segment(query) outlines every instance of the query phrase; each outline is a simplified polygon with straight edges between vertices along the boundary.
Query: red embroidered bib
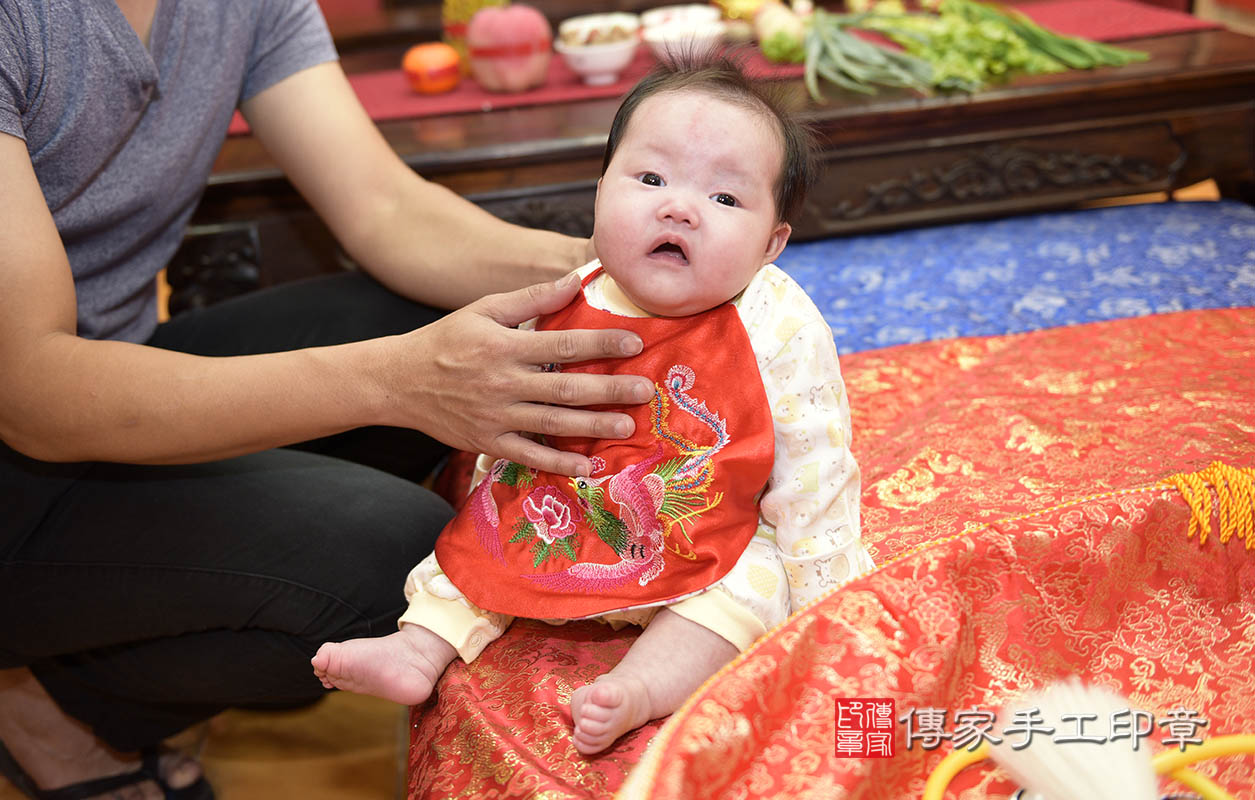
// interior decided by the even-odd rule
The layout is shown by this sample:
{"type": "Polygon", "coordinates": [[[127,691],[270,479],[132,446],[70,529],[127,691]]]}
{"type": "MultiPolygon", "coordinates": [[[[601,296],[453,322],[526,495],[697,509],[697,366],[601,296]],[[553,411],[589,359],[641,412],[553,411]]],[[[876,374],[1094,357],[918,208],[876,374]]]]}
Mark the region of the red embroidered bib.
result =
{"type": "Polygon", "coordinates": [[[573,619],[675,600],[709,587],[729,572],[757,530],[759,496],[770,475],[774,452],[774,427],[756,360],[737,310],[729,303],[698,315],[675,319],[622,317],[590,306],[582,293],[566,308],[537,322],[537,330],[626,328],[640,334],[645,346],[639,356],[566,365],[565,372],[642,375],[655,380],[655,396],[649,404],[616,409],[634,417],[636,433],[628,440],[555,438],[554,447],[586,454],[594,461],[594,473],[588,478],[569,478],[498,459],[438,539],[435,555],[448,577],[477,607],[514,616],[573,619]]]}

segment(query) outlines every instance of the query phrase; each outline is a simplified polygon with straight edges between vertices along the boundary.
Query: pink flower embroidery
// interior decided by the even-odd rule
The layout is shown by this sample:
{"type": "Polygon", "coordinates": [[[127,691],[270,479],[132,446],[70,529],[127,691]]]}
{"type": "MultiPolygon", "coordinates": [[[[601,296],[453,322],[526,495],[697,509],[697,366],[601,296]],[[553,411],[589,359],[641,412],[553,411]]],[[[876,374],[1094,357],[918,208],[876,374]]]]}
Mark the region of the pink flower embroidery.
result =
{"type": "Polygon", "coordinates": [[[570,509],[558,489],[552,486],[542,486],[533,490],[523,502],[523,510],[526,517],[535,527],[538,535],[549,545],[556,540],[568,537],[575,533],[576,528],[570,509]]]}

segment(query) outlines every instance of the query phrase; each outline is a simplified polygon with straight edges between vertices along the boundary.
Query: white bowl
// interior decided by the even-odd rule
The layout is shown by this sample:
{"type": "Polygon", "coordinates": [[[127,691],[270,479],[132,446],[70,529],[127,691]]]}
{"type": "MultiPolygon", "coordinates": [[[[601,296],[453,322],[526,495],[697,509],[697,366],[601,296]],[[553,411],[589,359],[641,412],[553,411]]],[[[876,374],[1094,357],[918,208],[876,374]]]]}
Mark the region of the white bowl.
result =
{"type": "Polygon", "coordinates": [[[659,61],[670,62],[675,57],[693,56],[699,58],[715,51],[723,42],[725,31],[724,22],[716,21],[695,22],[673,21],[645,28],[641,36],[659,61]]]}
{"type": "Polygon", "coordinates": [[[639,41],[640,18],[635,14],[622,12],[574,16],[560,23],[557,36],[554,41],[554,49],[562,56],[569,67],[589,85],[603,85],[615,82],[634,57],[639,41]],[[607,39],[616,30],[621,38],[607,39]]]}
{"type": "Polygon", "coordinates": [[[641,13],[640,23],[643,28],[648,28],[674,21],[690,23],[715,22],[721,19],[722,13],[718,7],[708,4],[683,4],[658,7],[641,13]]]}
{"type": "Polygon", "coordinates": [[[636,38],[638,30],[641,26],[640,18],[637,14],[625,12],[610,12],[581,15],[569,18],[559,24],[556,39],[569,46],[590,46],[596,44],[608,43],[608,39],[613,36],[624,39],[636,38]]]}

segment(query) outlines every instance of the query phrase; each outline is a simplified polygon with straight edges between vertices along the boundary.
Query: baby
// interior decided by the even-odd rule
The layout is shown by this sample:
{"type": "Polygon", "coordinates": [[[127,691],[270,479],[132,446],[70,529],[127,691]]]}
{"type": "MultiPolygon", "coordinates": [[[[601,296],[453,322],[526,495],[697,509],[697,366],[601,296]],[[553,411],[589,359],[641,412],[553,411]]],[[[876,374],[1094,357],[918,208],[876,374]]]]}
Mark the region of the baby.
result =
{"type": "Polygon", "coordinates": [[[673,712],[712,674],[793,611],[873,565],[859,537],[859,472],[849,450],[849,412],[831,331],[802,289],[771,263],[784,248],[814,169],[809,137],[763,88],[747,80],[734,64],[723,59],[658,67],[627,95],[612,125],[597,193],[593,242],[599,259],[580,269],[584,290],[566,309],[534,322],[537,329],[623,327],[640,333],[645,350],[634,358],[567,366],[566,371],[645,375],[657,383],[652,403],[622,410],[635,418],[636,432],[630,440],[559,440],[555,446],[589,455],[595,468],[587,478],[552,475],[481,455],[475,488],[428,558],[412,571],[405,590],[411,604],[391,636],[324,644],[311,662],[324,685],[415,704],[426,700],[446,666],[457,656],[471,662],[517,615],[554,621],[587,618],[645,627],[618,666],[572,694],[573,744],[583,754],[599,753],[626,732],[673,712]]]}

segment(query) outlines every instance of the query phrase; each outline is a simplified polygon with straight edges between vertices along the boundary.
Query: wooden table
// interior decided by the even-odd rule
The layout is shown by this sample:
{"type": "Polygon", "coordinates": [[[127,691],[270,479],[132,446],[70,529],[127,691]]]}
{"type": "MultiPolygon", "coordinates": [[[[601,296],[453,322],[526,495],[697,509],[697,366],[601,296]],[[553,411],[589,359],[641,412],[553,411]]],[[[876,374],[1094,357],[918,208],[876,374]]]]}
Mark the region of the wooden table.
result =
{"type": "MultiPolygon", "coordinates": [[[[824,104],[811,102],[799,80],[787,83],[792,105],[819,130],[825,172],[794,230],[798,240],[1059,208],[1105,197],[1173,189],[1214,178],[1224,195],[1255,199],[1255,39],[1227,31],[1204,31],[1122,42],[1151,54],[1149,61],[1120,68],[1027,77],[972,95],[930,96],[889,89],[869,98],[831,88],[824,104]]],[[[619,101],[611,99],[381,123],[382,133],[410,166],[508,220],[581,235],[591,232],[593,194],[608,128],[619,101]]],[[[173,310],[210,302],[230,294],[344,266],[332,239],[251,136],[226,141],[185,245],[169,271],[173,310]]],[[[355,56],[345,56],[346,69],[353,69],[355,56]]]]}

